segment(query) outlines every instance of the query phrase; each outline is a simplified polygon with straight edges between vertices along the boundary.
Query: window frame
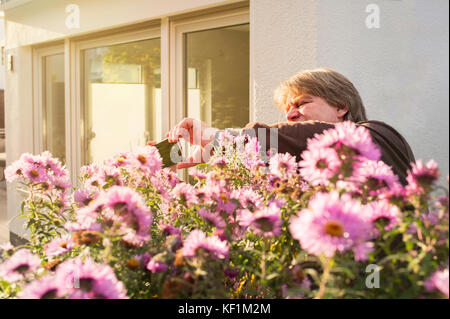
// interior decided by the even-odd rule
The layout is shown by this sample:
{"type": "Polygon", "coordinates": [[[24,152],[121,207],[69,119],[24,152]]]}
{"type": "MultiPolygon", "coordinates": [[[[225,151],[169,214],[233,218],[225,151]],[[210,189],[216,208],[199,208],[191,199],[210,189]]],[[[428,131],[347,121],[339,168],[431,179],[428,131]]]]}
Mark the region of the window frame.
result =
{"type": "MultiPolygon", "coordinates": [[[[186,47],[185,34],[191,32],[202,31],[242,24],[250,24],[249,9],[248,7],[234,9],[206,14],[190,18],[177,19],[175,18],[170,21],[170,51],[169,53],[171,66],[169,75],[170,85],[170,100],[169,107],[171,116],[170,121],[171,126],[175,125],[185,117],[187,116],[187,78],[185,70],[186,62],[186,47]]],[[[251,119],[251,98],[249,93],[249,116],[251,119]]]]}
{"type": "MultiPolygon", "coordinates": [[[[169,72],[169,103],[170,127],[172,127],[188,115],[187,105],[187,75],[185,71],[186,63],[186,33],[199,31],[203,31],[236,25],[245,24],[250,24],[249,7],[240,8],[220,11],[216,13],[206,13],[194,17],[180,18],[181,19],[173,18],[169,21],[169,60],[170,67],[169,72]]],[[[189,180],[189,169],[184,169],[177,172],[179,178],[186,181],[189,180]]],[[[249,92],[249,118],[251,118],[251,92],[249,92]]],[[[185,142],[184,147],[189,148],[185,142]]]]}
{"type": "MultiPolygon", "coordinates": [[[[59,54],[63,54],[65,60],[65,52],[63,43],[53,44],[54,45],[33,48],[32,53],[32,61],[33,91],[33,105],[32,109],[33,115],[32,114],[33,122],[33,153],[42,153],[44,150],[44,140],[45,138],[43,128],[44,124],[43,114],[44,116],[44,107],[43,103],[45,86],[44,79],[45,73],[43,59],[46,57],[59,54]]],[[[69,145],[67,144],[68,136],[69,135],[65,127],[65,132],[66,164],[68,161],[68,151],[69,145]]],[[[64,85],[66,90],[67,83],[66,80],[67,79],[66,75],[67,69],[64,63],[65,80],[64,85]]],[[[65,114],[68,112],[66,101],[65,103],[65,114]]],[[[65,115],[65,120],[67,123],[67,116],[65,115]]]]}

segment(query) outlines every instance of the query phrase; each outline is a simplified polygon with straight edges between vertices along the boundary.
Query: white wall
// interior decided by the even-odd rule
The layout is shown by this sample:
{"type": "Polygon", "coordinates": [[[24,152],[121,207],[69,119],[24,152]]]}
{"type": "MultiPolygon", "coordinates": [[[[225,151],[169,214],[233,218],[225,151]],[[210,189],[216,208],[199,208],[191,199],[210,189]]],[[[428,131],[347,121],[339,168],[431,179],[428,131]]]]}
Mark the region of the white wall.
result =
{"type": "Polygon", "coordinates": [[[342,0],[338,1],[328,0],[320,0],[318,11],[318,52],[317,63],[337,70],[351,79],[360,92],[366,107],[369,119],[380,120],[392,125],[405,137],[411,146],[416,158],[427,160],[433,158],[437,160],[445,178],[449,171],[449,46],[449,0],[404,0],[400,1],[386,0],[342,0]],[[365,24],[366,5],[376,3],[380,9],[380,28],[368,29],[365,24]]]}
{"type": "Polygon", "coordinates": [[[283,114],[274,107],[272,102],[273,92],[280,82],[297,72],[302,70],[316,67],[317,45],[317,0],[284,0],[280,1],[264,0],[250,0],[250,61],[251,69],[250,73],[251,103],[251,120],[272,123],[283,120],[283,114]]]}
{"type": "Polygon", "coordinates": [[[449,2],[445,0],[329,0],[310,1],[306,0],[286,0],[274,2],[269,0],[252,0],[251,5],[251,48],[253,71],[253,103],[255,107],[254,120],[272,123],[283,118],[271,101],[273,89],[283,80],[301,70],[318,67],[330,67],[348,77],[360,92],[366,107],[369,119],[380,120],[392,125],[407,139],[416,157],[426,160],[433,158],[437,160],[443,173],[442,184],[449,171],[449,79],[449,37],[448,12],[449,2]],[[367,15],[366,6],[373,3],[380,7],[380,29],[367,29],[365,22],[367,15]]]}

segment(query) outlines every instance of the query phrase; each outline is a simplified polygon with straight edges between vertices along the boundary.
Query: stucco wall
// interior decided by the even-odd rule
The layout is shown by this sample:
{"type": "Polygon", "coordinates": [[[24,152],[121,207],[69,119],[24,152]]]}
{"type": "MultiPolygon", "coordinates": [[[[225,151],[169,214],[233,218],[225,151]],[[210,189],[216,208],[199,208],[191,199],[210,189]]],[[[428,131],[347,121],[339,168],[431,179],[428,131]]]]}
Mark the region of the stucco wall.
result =
{"type": "Polygon", "coordinates": [[[251,95],[251,120],[272,123],[283,120],[283,114],[274,107],[272,102],[273,92],[280,82],[300,70],[316,67],[317,45],[317,0],[284,0],[275,2],[270,0],[250,0],[250,61],[251,69],[250,73],[251,95]]]}
{"type": "Polygon", "coordinates": [[[433,158],[437,160],[443,173],[442,184],[449,171],[449,41],[449,2],[445,0],[404,0],[400,1],[388,0],[339,0],[320,0],[318,7],[318,47],[317,64],[335,69],[347,76],[353,82],[360,92],[366,107],[369,119],[381,120],[393,126],[405,137],[411,146],[416,157],[425,160],[433,158]],[[376,3],[380,10],[380,28],[367,29],[365,19],[370,14],[365,12],[366,5],[376,3]]]}
{"type": "Polygon", "coordinates": [[[448,71],[449,65],[448,0],[321,0],[317,1],[287,0],[274,2],[270,0],[252,0],[251,5],[251,45],[253,120],[272,123],[283,119],[281,113],[274,108],[271,98],[274,88],[283,80],[301,70],[319,67],[330,67],[347,76],[355,85],[360,92],[368,112],[369,119],[383,120],[398,130],[409,142],[417,158],[437,160],[443,173],[442,184],[449,171],[449,116],[448,71]],[[380,28],[367,29],[365,22],[367,15],[366,8],[367,4],[377,4],[380,9],[380,28]]]}

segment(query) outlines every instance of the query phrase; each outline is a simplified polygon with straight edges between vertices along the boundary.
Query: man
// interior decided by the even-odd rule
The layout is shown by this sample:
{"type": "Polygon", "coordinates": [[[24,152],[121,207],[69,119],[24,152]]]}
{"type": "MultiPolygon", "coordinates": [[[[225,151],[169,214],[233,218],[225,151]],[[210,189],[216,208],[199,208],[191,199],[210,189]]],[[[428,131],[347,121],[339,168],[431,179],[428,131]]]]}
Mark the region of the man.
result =
{"type": "MultiPolygon", "coordinates": [[[[394,173],[398,176],[401,183],[405,186],[407,171],[411,167],[410,163],[415,161],[413,153],[407,142],[395,129],[380,121],[368,121],[363,103],[358,92],[352,83],[340,73],[326,68],[303,71],[293,76],[284,82],[276,89],[274,99],[276,106],[285,112],[287,122],[278,123],[269,125],[257,122],[247,124],[239,133],[246,134],[251,131],[256,132],[266,131],[267,137],[271,128],[278,128],[278,152],[283,154],[287,152],[296,156],[300,161],[300,155],[307,147],[307,139],[321,133],[326,129],[333,128],[335,123],[346,121],[353,121],[359,126],[363,126],[369,130],[373,140],[380,148],[382,152],[381,160],[393,168],[394,173]]],[[[190,143],[199,146],[200,154],[205,155],[207,146],[212,142],[218,130],[207,125],[197,120],[185,118],[172,129],[167,135],[170,142],[175,142],[181,137],[189,139],[190,143]]],[[[177,164],[177,168],[183,168],[197,165],[191,161],[177,164]]],[[[270,138],[266,138],[267,150],[270,138]]]]}

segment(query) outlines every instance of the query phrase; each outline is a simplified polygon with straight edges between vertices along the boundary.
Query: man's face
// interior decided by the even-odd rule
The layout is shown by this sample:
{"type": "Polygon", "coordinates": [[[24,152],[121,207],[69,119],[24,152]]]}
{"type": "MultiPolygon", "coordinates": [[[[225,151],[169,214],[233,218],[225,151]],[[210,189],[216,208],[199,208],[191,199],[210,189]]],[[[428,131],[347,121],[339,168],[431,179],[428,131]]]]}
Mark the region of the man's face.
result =
{"type": "Polygon", "coordinates": [[[347,109],[339,109],[330,105],[322,98],[315,96],[304,94],[298,95],[290,95],[287,100],[288,104],[286,108],[286,118],[288,122],[301,122],[311,120],[322,121],[332,123],[340,122],[343,121],[343,116],[347,113],[347,109]]]}

